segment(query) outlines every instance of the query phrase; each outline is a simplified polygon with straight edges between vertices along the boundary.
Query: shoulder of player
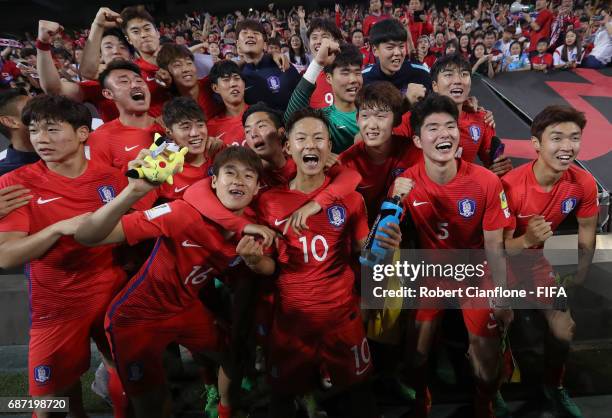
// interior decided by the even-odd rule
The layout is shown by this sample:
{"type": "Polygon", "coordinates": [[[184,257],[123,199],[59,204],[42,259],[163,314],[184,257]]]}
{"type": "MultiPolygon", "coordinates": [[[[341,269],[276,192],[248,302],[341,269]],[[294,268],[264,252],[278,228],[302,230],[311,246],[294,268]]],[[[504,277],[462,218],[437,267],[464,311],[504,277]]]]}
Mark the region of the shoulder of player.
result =
{"type": "Polygon", "coordinates": [[[487,185],[494,184],[496,185],[500,183],[500,180],[498,176],[488,169],[484,167],[477,164],[471,163],[466,161],[462,161],[462,164],[466,164],[467,166],[465,170],[466,176],[474,179],[474,185],[487,185]]]}
{"type": "Polygon", "coordinates": [[[16,184],[21,184],[27,187],[34,187],[40,183],[40,178],[43,172],[41,164],[45,164],[41,161],[38,162],[24,165],[1,176],[0,177],[0,189],[16,184]]]}
{"type": "Polygon", "coordinates": [[[362,69],[362,75],[366,77],[374,75],[377,71],[376,72],[376,68],[378,64],[371,64],[362,69]]]}
{"type": "Polygon", "coordinates": [[[590,184],[595,184],[596,182],[595,178],[591,173],[575,164],[572,164],[567,172],[569,178],[571,182],[579,184],[583,186],[590,184]]]}
{"type": "Polygon", "coordinates": [[[345,165],[348,165],[360,155],[364,152],[364,142],[362,141],[352,145],[347,149],[340,154],[339,157],[340,162],[345,165]]]}
{"type": "Polygon", "coordinates": [[[93,138],[97,138],[98,137],[109,133],[119,129],[121,124],[118,118],[116,118],[99,126],[98,128],[89,135],[88,142],[93,138]]]}

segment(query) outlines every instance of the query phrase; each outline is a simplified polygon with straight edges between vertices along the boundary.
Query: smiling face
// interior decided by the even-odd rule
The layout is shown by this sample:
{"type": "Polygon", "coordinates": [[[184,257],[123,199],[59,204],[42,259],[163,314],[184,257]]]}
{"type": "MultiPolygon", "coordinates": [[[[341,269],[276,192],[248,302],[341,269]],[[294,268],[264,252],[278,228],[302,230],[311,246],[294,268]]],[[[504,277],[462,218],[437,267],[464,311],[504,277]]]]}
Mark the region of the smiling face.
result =
{"type": "Polygon", "coordinates": [[[485,47],[481,44],[476,46],[475,47],[473,53],[476,58],[480,58],[484,55],[485,51],[485,47]]]}
{"type": "Polygon", "coordinates": [[[379,59],[381,68],[385,74],[393,74],[400,70],[406,55],[405,43],[400,41],[390,41],[388,42],[384,42],[373,48],[374,55],[379,59]]]}
{"type": "Polygon", "coordinates": [[[541,136],[541,141],[532,136],[532,142],[538,154],[538,159],[547,167],[556,172],[562,172],[568,170],[570,166],[576,158],[580,150],[582,132],[579,126],[573,122],[562,122],[564,123],[553,124],[546,127],[541,136]]]}
{"type": "Polygon", "coordinates": [[[214,92],[220,95],[224,103],[234,105],[238,105],[244,102],[244,97],[245,83],[239,74],[235,73],[233,74],[229,74],[218,78],[216,82],[211,85],[214,92]]]}
{"type": "Polygon", "coordinates": [[[309,38],[309,42],[310,50],[313,51],[313,55],[317,53],[322,43],[323,39],[334,39],[330,32],[322,29],[317,28],[312,31],[309,38]]]}
{"type": "Polygon", "coordinates": [[[219,175],[213,175],[211,184],[218,198],[225,207],[230,210],[236,212],[240,212],[250,204],[259,187],[257,173],[254,169],[240,161],[236,160],[229,160],[219,168],[219,175]]]}
{"type": "Polygon", "coordinates": [[[114,35],[108,35],[102,38],[101,47],[101,56],[102,62],[107,64],[116,59],[130,60],[130,52],[127,46],[122,42],[114,35]]]}
{"type": "Polygon", "coordinates": [[[305,117],[294,124],[290,132],[286,147],[287,152],[291,155],[297,167],[298,174],[309,176],[323,175],[325,164],[331,152],[331,143],[328,129],[324,122],[319,119],[311,117],[305,117]]]}
{"type": "Polygon", "coordinates": [[[39,121],[32,121],[28,127],[31,142],[34,149],[41,159],[47,163],[61,163],[75,156],[76,153],[82,153],[83,144],[89,136],[89,129],[84,126],[75,130],[69,123],[50,120],[41,120],[39,121]]]}
{"type": "Polygon", "coordinates": [[[456,66],[448,66],[441,71],[437,76],[436,80],[432,80],[432,85],[433,91],[439,94],[450,97],[459,107],[466,101],[469,96],[471,87],[471,74],[469,69],[461,69],[456,66]]]}
{"type": "Polygon", "coordinates": [[[577,40],[576,33],[572,31],[568,31],[566,34],[565,39],[565,45],[570,46],[574,46],[576,43],[576,38],[577,40]]]}
{"type": "Polygon", "coordinates": [[[385,109],[375,106],[361,106],[358,113],[357,121],[362,139],[368,147],[380,147],[391,139],[394,121],[394,113],[389,109],[385,109]]]}
{"type": "Polygon", "coordinates": [[[182,57],[174,60],[168,64],[168,70],[176,86],[180,88],[192,88],[198,83],[195,64],[190,57],[182,57]]]}
{"type": "Polygon", "coordinates": [[[117,69],[110,72],[105,81],[105,87],[102,92],[105,97],[114,101],[120,111],[122,110],[129,113],[144,113],[149,110],[150,100],[150,93],[147,84],[140,75],[130,70],[124,69],[117,69]]]}
{"type": "Polygon", "coordinates": [[[153,54],[158,50],[160,45],[159,40],[160,35],[152,22],[139,18],[133,18],[127,24],[126,29],[128,40],[134,47],[138,51],[145,54],[153,54]]]}
{"type": "Polygon", "coordinates": [[[283,133],[283,129],[277,129],[274,123],[267,112],[254,112],[247,117],[244,124],[245,138],[248,146],[263,160],[270,161],[273,157],[282,153],[281,137],[283,133]]]}
{"type": "Polygon", "coordinates": [[[353,33],[351,40],[352,44],[358,47],[359,48],[363,47],[364,43],[364,36],[362,32],[358,31],[357,31],[353,33]]]}
{"type": "Polygon", "coordinates": [[[357,95],[363,84],[363,79],[361,71],[361,66],[350,65],[347,66],[335,68],[331,74],[326,74],[327,79],[332,86],[333,94],[337,99],[346,103],[354,103],[357,95]]]}
{"type": "Polygon", "coordinates": [[[291,36],[290,42],[291,48],[297,51],[298,50],[299,50],[302,44],[300,37],[293,35],[295,36],[291,36]]]}
{"type": "Polygon", "coordinates": [[[519,44],[517,42],[510,47],[510,51],[511,55],[515,55],[516,56],[520,55],[521,51],[521,48],[519,44]]]}
{"type": "Polygon", "coordinates": [[[205,150],[205,141],[208,137],[207,127],[204,120],[193,119],[193,120],[186,119],[171,125],[167,130],[167,134],[175,143],[181,147],[187,147],[190,154],[203,154],[205,150]]]}
{"type": "Polygon", "coordinates": [[[453,116],[447,113],[432,113],[425,118],[421,127],[419,134],[413,137],[414,142],[417,147],[422,149],[425,159],[441,164],[447,163],[455,158],[455,154],[459,143],[459,129],[456,121],[453,116]]]}

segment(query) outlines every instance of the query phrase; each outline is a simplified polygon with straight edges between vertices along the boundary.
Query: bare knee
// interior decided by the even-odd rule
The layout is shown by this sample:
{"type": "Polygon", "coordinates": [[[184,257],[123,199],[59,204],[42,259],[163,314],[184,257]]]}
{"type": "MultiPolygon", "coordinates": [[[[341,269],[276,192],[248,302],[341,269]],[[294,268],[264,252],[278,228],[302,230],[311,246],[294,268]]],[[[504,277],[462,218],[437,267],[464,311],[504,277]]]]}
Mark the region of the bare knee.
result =
{"type": "Polygon", "coordinates": [[[548,311],[545,313],[551,334],[561,343],[568,344],[572,342],[574,338],[576,327],[576,325],[569,311],[548,311]]]}
{"type": "Polygon", "coordinates": [[[468,351],[470,361],[475,377],[484,384],[494,384],[498,382],[500,374],[500,364],[501,362],[499,354],[500,346],[500,340],[497,338],[489,338],[470,335],[470,345],[468,351]]]}

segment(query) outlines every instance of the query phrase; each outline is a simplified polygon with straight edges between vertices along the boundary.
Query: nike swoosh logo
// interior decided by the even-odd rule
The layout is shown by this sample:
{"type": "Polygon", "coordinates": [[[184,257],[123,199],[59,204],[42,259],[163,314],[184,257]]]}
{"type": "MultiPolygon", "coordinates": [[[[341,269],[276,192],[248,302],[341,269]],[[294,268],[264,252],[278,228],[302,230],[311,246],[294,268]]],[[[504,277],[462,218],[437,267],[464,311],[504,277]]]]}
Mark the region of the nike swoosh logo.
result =
{"type": "Polygon", "coordinates": [[[531,217],[536,215],[534,214],[524,215],[520,214],[517,216],[520,218],[526,218],[531,217]]]}
{"type": "Polygon", "coordinates": [[[493,324],[488,323],[487,326],[488,329],[494,329],[498,327],[497,323],[493,324]]]}
{"type": "Polygon", "coordinates": [[[42,205],[48,203],[62,198],[63,197],[58,197],[47,199],[42,199],[40,196],[37,201],[37,203],[42,205]]]}
{"type": "Polygon", "coordinates": [[[429,202],[417,202],[415,199],[413,202],[413,206],[416,207],[426,204],[429,204],[429,202]]]}
{"type": "Polygon", "coordinates": [[[174,191],[175,193],[179,193],[184,190],[188,187],[190,186],[188,185],[180,188],[175,187],[174,191]]]}
{"type": "Polygon", "coordinates": [[[129,151],[128,152],[132,150],[133,150],[139,146],[137,144],[136,146],[128,147],[126,147],[128,146],[124,147],[125,151],[129,151]]]}
{"type": "Polygon", "coordinates": [[[202,246],[192,243],[191,243],[187,240],[186,240],[182,242],[182,246],[185,247],[193,247],[202,248],[202,246]]]}
{"type": "Polygon", "coordinates": [[[344,125],[340,126],[337,126],[338,129],[344,129],[347,127],[344,125]]]}
{"type": "Polygon", "coordinates": [[[280,221],[277,219],[275,219],[275,226],[279,226],[286,222],[288,220],[286,219],[280,221]]]}
{"type": "Polygon", "coordinates": [[[154,81],[155,79],[155,77],[147,77],[146,80],[147,82],[154,81]]]}
{"type": "Polygon", "coordinates": [[[244,90],[246,91],[247,90],[253,87],[253,85],[249,86],[246,86],[244,90]]]}

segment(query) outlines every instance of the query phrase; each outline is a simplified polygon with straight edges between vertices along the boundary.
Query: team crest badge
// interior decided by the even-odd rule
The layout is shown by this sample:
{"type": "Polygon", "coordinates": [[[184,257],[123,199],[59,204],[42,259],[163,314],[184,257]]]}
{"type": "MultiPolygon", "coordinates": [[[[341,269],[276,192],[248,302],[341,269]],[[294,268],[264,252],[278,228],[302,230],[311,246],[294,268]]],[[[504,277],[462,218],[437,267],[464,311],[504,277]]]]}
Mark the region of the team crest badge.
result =
{"type": "Polygon", "coordinates": [[[344,207],[339,205],[335,205],[327,208],[327,213],[329,222],[332,226],[339,227],[345,223],[346,219],[346,211],[344,207]]]}
{"type": "Polygon", "coordinates": [[[576,207],[577,203],[577,199],[573,197],[571,197],[564,200],[561,205],[561,212],[564,214],[569,214],[576,207]]]}
{"type": "Polygon", "coordinates": [[[469,128],[469,132],[472,139],[475,143],[480,139],[481,135],[481,130],[479,126],[475,125],[471,125],[469,128]]]}
{"type": "Polygon", "coordinates": [[[134,382],[140,381],[144,376],[144,368],[142,363],[140,362],[133,362],[128,365],[128,380],[134,382]]]}
{"type": "Polygon", "coordinates": [[[465,218],[469,218],[473,216],[476,210],[476,203],[474,200],[466,198],[467,199],[460,200],[458,203],[458,208],[459,214],[465,218]]]}
{"type": "Polygon", "coordinates": [[[212,177],[214,173],[213,166],[211,165],[208,169],[207,173],[208,177],[212,177]]]}
{"type": "Polygon", "coordinates": [[[113,200],[116,196],[116,195],[115,191],[113,187],[109,185],[104,185],[106,186],[102,186],[97,189],[102,202],[106,204],[113,200]]]}
{"type": "Polygon", "coordinates": [[[279,77],[275,76],[271,76],[267,78],[267,82],[269,89],[275,92],[278,92],[276,91],[280,90],[280,81],[279,77]]]}
{"type": "Polygon", "coordinates": [[[37,383],[41,384],[45,384],[49,381],[51,373],[51,367],[46,365],[42,365],[34,368],[34,378],[37,383]]]}
{"type": "Polygon", "coordinates": [[[394,178],[402,174],[405,170],[404,168],[397,168],[392,171],[392,175],[394,178]]]}

